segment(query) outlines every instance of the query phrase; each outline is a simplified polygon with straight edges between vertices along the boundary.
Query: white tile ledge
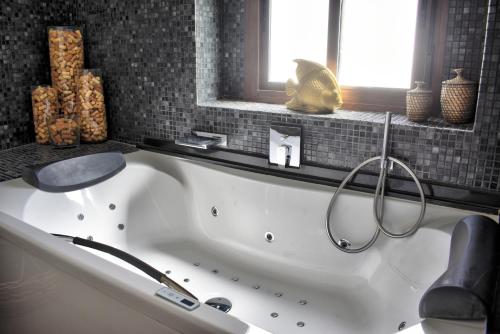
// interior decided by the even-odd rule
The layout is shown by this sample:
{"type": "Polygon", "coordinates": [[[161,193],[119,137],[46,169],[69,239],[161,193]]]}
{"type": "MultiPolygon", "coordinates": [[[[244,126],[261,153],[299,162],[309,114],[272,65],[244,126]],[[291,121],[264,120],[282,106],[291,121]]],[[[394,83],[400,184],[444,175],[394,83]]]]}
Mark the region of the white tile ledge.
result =
{"type": "MultiPolygon", "coordinates": [[[[333,119],[377,123],[384,123],[385,119],[385,113],[364,111],[337,110],[333,113],[329,114],[309,114],[291,111],[285,105],[243,101],[233,100],[207,100],[205,101],[198,101],[198,106],[203,107],[223,109],[229,109],[241,111],[258,112],[272,113],[293,116],[297,117],[312,118],[320,120],[333,119]]],[[[400,125],[418,128],[424,127],[429,128],[469,132],[473,132],[473,124],[455,125],[446,124],[441,118],[433,117],[429,118],[426,122],[420,123],[411,122],[404,114],[394,113],[392,119],[392,123],[400,125]]]]}

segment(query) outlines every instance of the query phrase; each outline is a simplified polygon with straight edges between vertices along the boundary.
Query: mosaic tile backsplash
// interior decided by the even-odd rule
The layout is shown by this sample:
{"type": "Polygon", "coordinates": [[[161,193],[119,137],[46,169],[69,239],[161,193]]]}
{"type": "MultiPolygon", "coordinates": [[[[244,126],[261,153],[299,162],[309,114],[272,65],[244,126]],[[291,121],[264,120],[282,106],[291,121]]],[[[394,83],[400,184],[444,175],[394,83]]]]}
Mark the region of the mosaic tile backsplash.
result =
{"type": "MultiPolygon", "coordinates": [[[[303,161],[333,167],[352,168],[365,159],[380,153],[382,134],[382,114],[344,112],[327,118],[293,113],[280,107],[213,101],[216,96],[240,97],[242,79],[244,8],[244,0],[174,0],[118,1],[79,0],[70,8],[69,23],[83,25],[87,66],[103,69],[111,138],[129,143],[140,143],[144,136],[173,139],[188,133],[192,128],[229,134],[230,149],[267,155],[269,123],[274,122],[302,125],[304,133],[304,148],[303,161]]],[[[391,140],[391,154],[407,162],[420,178],[482,190],[499,191],[500,161],[500,86],[495,77],[499,70],[500,48],[500,17],[496,17],[499,4],[497,0],[489,1],[451,0],[446,63],[448,67],[464,66],[470,71],[472,79],[481,77],[480,93],[475,126],[448,128],[436,120],[422,126],[396,117],[391,140]]],[[[16,112],[24,112],[21,107],[16,112]]]]}
{"type": "Polygon", "coordinates": [[[222,41],[221,43],[220,72],[219,96],[223,98],[242,99],[243,95],[244,67],[244,49],[245,41],[244,37],[245,21],[245,0],[222,0],[219,4],[222,15],[219,24],[219,29],[222,41]]]}
{"type": "Polygon", "coordinates": [[[195,17],[196,53],[196,85],[197,101],[216,100],[219,96],[219,82],[224,80],[220,74],[219,68],[220,64],[221,45],[219,25],[217,23],[221,15],[217,0],[195,0],[195,17]]]}
{"type": "Polygon", "coordinates": [[[449,15],[447,31],[446,46],[445,62],[443,74],[443,80],[446,80],[453,76],[451,70],[457,68],[464,68],[464,72],[468,79],[479,82],[482,62],[482,58],[484,46],[484,36],[485,32],[488,6],[488,0],[449,0],[449,15]]]}
{"type": "Polygon", "coordinates": [[[50,73],[46,30],[48,26],[62,24],[70,21],[71,11],[66,10],[70,7],[71,0],[42,0],[38,1],[16,0],[1,0],[0,5],[0,150],[32,142],[34,141],[31,110],[31,99],[30,90],[31,86],[39,84],[50,84],[50,73]]]}

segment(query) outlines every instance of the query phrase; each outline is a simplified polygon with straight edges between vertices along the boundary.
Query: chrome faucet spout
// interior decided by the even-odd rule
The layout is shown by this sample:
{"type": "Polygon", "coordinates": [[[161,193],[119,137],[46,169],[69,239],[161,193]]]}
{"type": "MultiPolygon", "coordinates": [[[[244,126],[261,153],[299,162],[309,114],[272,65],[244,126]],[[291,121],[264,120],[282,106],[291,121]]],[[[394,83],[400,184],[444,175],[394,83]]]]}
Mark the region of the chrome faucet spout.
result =
{"type": "Polygon", "coordinates": [[[191,134],[175,140],[175,144],[188,147],[204,150],[211,149],[217,147],[227,148],[227,135],[222,134],[212,133],[197,131],[192,131],[191,134]]]}

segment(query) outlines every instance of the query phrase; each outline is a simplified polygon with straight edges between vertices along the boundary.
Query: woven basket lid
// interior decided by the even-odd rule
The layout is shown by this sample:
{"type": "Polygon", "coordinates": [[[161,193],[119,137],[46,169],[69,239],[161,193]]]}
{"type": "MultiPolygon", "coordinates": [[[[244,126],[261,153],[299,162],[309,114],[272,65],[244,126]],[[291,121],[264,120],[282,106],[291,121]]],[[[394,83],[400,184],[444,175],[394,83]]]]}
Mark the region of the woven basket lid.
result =
{"type": "Polygon", "coordinates": [[[462,68],[458,68],[460,69],[456,69],[452,70],[457,74],[455,78],[449,80],[443,81],[443,85],[452,86],[471,86],[475,85],[475,82],[468,80],[463,77],[463,73],[464,69],[462,68]]]}
{"type": "Polygon", "coordinates": [[[416,86],[417,87],[412,90],[407,91],[407,94],[410,95],[422,95],[427,94],[431,95],[432,93],[433,92],[424,88],[425,84],[425,82],[421,81],[417,81],[415,82],[416,86]]]}

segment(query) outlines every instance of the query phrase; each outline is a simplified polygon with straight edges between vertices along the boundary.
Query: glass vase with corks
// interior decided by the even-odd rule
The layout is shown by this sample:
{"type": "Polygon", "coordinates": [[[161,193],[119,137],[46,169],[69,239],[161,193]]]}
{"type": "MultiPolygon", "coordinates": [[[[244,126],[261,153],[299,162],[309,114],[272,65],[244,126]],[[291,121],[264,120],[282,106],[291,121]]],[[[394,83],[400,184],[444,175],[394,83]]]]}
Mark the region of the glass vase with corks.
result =
{"type": "Polygon", "coordinates": [[[77,112],[80,118],[81,124],[81,140],[88,143],[96,143],[105,141],[107,138],[107,128],[106,111],[104,98],[102,74],[99,69],[85,69],[77,82],[77,112]]]}
{"type": "Polygon", "coordinates": [[[77,81],[82,73],[84,65],[84,58],[83,37],[81,28],[73,26],[50,26],[48,30],[49,51],[51,72],[52,85],[57,90],[61,107],[65,115],[68,116],[75,111],[74,105],[76,101],[77,81]]]}
{"type": "Polygon", "coordinates": [[[40,85],[32,87],[32,109],[36,143],[41,144],[48,144],[50,141],[48,130],[48,122],[53,116],[57,115],[59,108],[57,90],[49,85],[40,85]]]}

